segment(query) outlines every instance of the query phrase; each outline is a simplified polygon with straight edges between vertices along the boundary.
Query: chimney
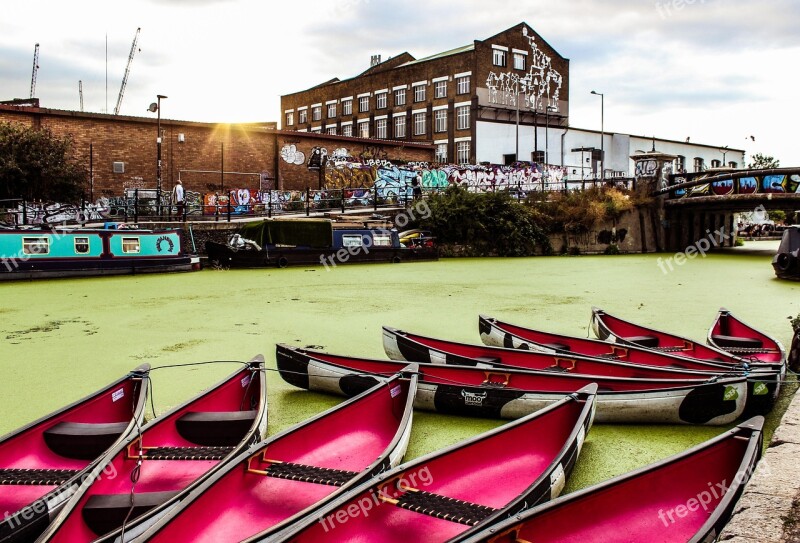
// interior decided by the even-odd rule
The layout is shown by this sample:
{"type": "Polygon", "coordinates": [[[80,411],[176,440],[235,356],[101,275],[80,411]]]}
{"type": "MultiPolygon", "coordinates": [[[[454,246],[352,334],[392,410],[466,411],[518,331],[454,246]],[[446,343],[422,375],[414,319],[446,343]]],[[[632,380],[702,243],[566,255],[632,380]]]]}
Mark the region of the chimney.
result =
{"type": "Polygon", "coordinates": [[[381,63],[381,55],[372,55],[371,58],[370,67],[373,67],[381,63]]]}

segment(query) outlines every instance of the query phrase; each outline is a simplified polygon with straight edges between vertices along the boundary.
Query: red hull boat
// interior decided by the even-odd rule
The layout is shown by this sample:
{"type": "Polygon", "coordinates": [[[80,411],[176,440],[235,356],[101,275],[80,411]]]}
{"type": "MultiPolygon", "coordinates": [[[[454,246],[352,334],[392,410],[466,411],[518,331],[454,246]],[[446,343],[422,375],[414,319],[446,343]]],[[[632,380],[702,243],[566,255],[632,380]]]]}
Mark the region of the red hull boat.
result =
{"type": "Polygon", "coordinates": [[[708,344],[714,347],[745,359],[751,362],[783,365],[786,361],[786,353],[782,344],[770,336],[748,325],[733,315],[726,308],[721,308],[708,333],[708,344]]]}
{"type": "Polygon", "coordinates": [[[394,543],[446,542],[479,530],[482,526],[515,514],[527,507],[545,502],[558,496],[579,455],[585,437],[591,425],[596,386],[591,385],[538,412],[462,443],[403,465],[357,488],[329,506],[268,541],[286,541],[294,543],[323,541],[331,543],[348,541],[394,543]]]}
{"type": "Polygon", "coordinates": [[[31,541],[40,535],[81,483],[83,478],[99,461],[106,451],[125,438],[135,426],[141,424],[149,388],[149,364],[137,368],[123,378],[84,398],[0,438],[0,509],[7,512],[0,526],[0,542],[31,541]]]}
{"type": "Polygon", "coordinates": [[[658,463],[568,495],[487,528],[478,534],[461,540],[465,542],[514,543],[525,541],[540,543],[604,543],[610,541],[624,541],[674,543],[697,543],[714,541],[727,521],[757,463],[761,451],[763,418],[755,417],[720,436],[680,454],[658,463]]]}
{"type": "MultiPolygon", "coordinates": [[[[742,415],[747,398],[747,382],[745,377],[712,377],[707,381],[687,380],[614,378],[542,371],[537,372],[502,368],[487,368],[419,363],[419,384],[415,402],[416,408],[448,414],[494,418],[518,418],[548,406],[573,390],[595,383],[599,386],[596,422],[613,423],[728,424],[742,415]]],[[[378,383],[381,376],[390,376],[403,370],[407,362],[355,358],[278,344],[276,351],[277,366],[282,378],[289,383],[300,388],[346,396],[357,394],[378,383]]]]}
{"type": "Polygon", "coordinates": [[[263,357],[258,356],[220,383],[136,430],[130,438],[107,454],[96,468],[97,476],[75,494],[39,540],[72,543],[119,538],[123,540],[134,534],[137,525],[161,515],[224,462],[266,433],[266,383],[263,368],[263,357]]]}
{"type": "Polygon", "coordinates": [[[183,500],[178,508],[164,517],[135,541],[167,542],[171,543],[235,541],[264,538],[303,516],[311,514],[337,497],[374,476],[398,465],[405,452],[411,432],[412,406],[417,384],[416,367],[410,364],[411,377],[405,378],[397,375],[356,397],[252,447],[230,462],[183,500]]]}

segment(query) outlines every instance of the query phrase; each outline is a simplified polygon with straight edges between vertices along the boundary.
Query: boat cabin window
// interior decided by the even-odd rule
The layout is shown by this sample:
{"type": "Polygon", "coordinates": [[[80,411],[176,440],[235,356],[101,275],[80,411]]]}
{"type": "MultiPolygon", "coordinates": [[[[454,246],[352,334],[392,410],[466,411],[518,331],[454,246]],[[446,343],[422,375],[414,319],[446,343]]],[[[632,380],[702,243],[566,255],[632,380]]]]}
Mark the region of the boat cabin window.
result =
{"type": "Polygon", "coordinates": [[[373,246],[379,246],[392,247],[392,240],[390,235],[374,235],[373,242],[373,246]]]}
{"type": "Polygon", "coordinates": [[[138,237],[122,237],[122,249],[123,253],[140,253],[140,242],[138,237]]]}
{"type": "Polygon", "coordinates": [[[46,237],[23,237],[23,254],[30,255],[36,255],[49,254],[50,250],[50,240],[46,237]]]}
{"type": "Polygon", "coordinates": [[[363,240],[361,234],[355,235],[346,235],[346,234],[342,236],[342,247],[361,247],[363,244],[363,240]]]}
{"type": "Polygon", "coordinates": [[[90,248],[89,239],[88,237],[75,237],[74,242],[75,254],[85,254],[89,253],[90,248]]]}

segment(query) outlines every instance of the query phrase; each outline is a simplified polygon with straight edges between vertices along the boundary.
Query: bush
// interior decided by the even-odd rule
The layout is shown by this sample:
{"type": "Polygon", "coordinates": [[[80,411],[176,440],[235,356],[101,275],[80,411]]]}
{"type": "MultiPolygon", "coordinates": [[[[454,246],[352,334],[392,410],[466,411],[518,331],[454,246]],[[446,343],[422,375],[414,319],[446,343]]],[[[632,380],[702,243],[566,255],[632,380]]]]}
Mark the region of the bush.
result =
{"type": "Polygon", "coordinates": [[[604,254],[609,255],[616,255],[620,254],[620,252],[619,247],[615,244],[611,244],[604,250],[604,254]]]}
{"type": "Polygon", "coordinates": [[[553,224],[555,229],[560,231],[577,233],[589,231],[602,221],[611,221],[615,224],[622,215],[634,208],[634,202],[631,198],[630,193],[614,188],[603,187],[599,188],[594,187],[584,191],[572,191],[565,193],[555,193],[548,202],[541,202],[540,208],[549,222],[553,224]]]}
{"type": "Polygon", "coordinates": [[[531,207],[519,204],[504,191],[488,193],[473,193],[457,186],[451,186],[443,193],[432,195],[427,201],[431,211],[429,218],[420,220],[420,227],[434,231],[439,242],[443,244],[470,244],[478,254],[497,254],[501,256],[530,256],[538,253],[551,254],[552,248],[545,231],[539,223],[540,217],[531,207]]]}

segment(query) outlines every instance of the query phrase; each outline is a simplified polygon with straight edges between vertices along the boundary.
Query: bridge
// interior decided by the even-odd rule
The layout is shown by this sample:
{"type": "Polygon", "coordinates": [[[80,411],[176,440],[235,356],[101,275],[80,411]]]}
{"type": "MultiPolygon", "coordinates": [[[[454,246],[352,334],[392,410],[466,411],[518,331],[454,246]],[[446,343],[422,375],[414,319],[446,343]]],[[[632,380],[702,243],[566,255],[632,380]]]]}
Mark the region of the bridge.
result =
{"type": "Polygon", "coordinates": [[[747,170],[719,169],[689,174],[675,174],[662,177],[662,187],[653,193],[662,200],[663,210],[662,220],[664,249],[680,251],[706,237],[720,246],[733,246],[735,227],[734,214],[758,209],[800,211],[800,168],[776,168],[771,169],[747,170]]]}

